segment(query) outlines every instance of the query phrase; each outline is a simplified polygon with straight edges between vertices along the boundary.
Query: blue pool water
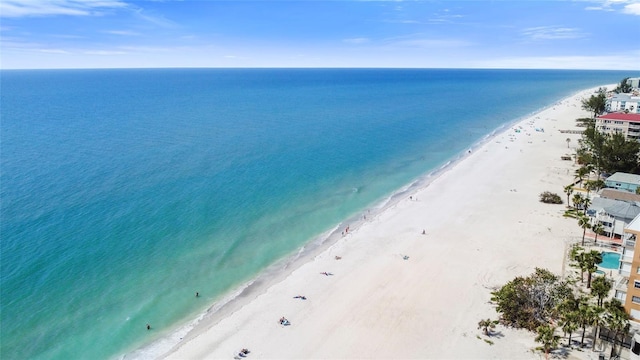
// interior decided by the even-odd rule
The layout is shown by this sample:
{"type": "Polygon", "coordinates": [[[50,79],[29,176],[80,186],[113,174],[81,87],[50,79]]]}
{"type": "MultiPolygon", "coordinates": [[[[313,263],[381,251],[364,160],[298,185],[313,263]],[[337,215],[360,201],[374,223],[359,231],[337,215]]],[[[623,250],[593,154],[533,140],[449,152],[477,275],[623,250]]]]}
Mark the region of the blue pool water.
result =
{"type": "Polygon", "coordinates": [[[602,255],[602,262],[598,265],[601,267],[607,269],[618,269],[620,257],[620,253],[610,252],[603,252],[602,255]]]}

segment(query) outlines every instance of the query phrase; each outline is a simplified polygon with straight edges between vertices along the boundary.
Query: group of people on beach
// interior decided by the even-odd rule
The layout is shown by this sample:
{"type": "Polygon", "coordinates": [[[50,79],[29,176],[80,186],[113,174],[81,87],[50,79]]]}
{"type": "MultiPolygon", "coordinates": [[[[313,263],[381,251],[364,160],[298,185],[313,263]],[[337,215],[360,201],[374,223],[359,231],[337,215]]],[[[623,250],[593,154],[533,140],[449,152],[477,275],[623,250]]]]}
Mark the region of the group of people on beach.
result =
{"type": "Polygon", "coordinates": [[[244,348],[242,348],[234,358],[235,359],[245,358],[250,352],[248,349],[244,348]]]}

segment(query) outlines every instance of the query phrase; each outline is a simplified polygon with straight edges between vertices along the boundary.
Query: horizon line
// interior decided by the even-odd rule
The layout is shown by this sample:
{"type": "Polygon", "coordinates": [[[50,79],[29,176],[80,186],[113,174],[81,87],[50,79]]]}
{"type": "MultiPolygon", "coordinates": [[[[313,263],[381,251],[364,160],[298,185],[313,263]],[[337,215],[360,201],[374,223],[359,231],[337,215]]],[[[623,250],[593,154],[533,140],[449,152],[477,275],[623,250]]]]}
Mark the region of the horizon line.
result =
{"type": "Polygon", "coordinates": [[[513,67],[417,67],[390,67],[392,66],[377,67],[373,66],[369,67],[365,66],[361,67],[349,66],[340,67],[334,66],[319,67],[305,66],[253,66],[249,67],[207,66],[175,66],[153,67],[76,67],[26,68],[4,68],[0,67],[0,71],[33,70],[136,70],[189,69],[278,69],[310,69],[351,69],[355,70],[359,69],[420,70],[546,70],[569,71],[631,71],[640,72],[640,68],[636,69],[614,69],[592,68],[545,68],[525,67],[521,68],[513,67]]]}

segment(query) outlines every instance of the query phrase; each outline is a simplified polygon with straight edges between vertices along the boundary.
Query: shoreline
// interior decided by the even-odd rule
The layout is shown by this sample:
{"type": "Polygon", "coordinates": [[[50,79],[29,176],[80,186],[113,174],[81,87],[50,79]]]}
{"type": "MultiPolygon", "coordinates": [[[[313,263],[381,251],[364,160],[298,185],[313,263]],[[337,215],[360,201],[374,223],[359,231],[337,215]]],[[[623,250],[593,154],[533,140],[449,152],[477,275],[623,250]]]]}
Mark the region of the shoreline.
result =
{"type": "MultiPolygon", "coordinates": [[[[462,152],[435,169],[418,178],[371,207],[373,211],[364,222],[360,215],[355,215],[308,243],[297,252],[270,267],[256,278],[241,286],[207,309],[204,313],[179,329],[188,330],[182,339],[171,339],[178,343],[161,356],[164,358],[198,358],[206,355],[215,358],[233,356],[233,350],[224,350],[226,344],[233,340],[219,339],[220,343],[204,340],[216,328],[223,327],[228,330],[230,319],[251,311],[250,306],[258,302],[264,302],[263,298],[273,296],[273,288],[282,287],[284,282],[291,282],[297,273],[304,272],[316,262],[325,262],[338,253],[342,253],[344,249],[350,247],[349,243],[362,242],[362,238],[370,235],[372,227],[385,227],[380,224],[386,222],[415,204],[421,205],[424,199],[430,197],[434,185],[443,182],[442,178],[451,177],[461,166],[472,164],[474,159],[505,141],[511,143],[526,138],[524,133],[517,134],[518,139],[512,139],[512,130],[517,127],[533,126],[535,122],[552,122],[558,119],[541,118],[543,114],[554,111],[566,103],[574,102],[582,97],[590,94],[599,87],[594,87],[577,93],[554,103],[532,114],[502,125],[471,146],[471,152],[462,152]],[[340,229],[344,228],[345,224],[354,225],[348,236],[340,237],[340,229]]],[[[249,357],[253,358],[277,356],[274,353],[260,353],[254,344],[238,344],[239,348],[248,347],[253,351],[249,357]]],[[[424,221],[427,232],[426,239],[436,235],[437,225],[432,224],[426,225],[431,221],[424,221]]],[[[386,244],[364,244],[349,251],[358,253],[374,246],[380,248],[386,244]]],[[[152,355],[145,350],[152,350],[149,346],[126,356],[126,357],[152,355]]],[[[556,134],[558,129],[545,126],[545,135],[556,134]]],[[[567,122],[571,128],[575,127],[574,117],[567,122]]],[[[288,302],[292,295],[287,294],[281,301],[288,302]]],[[[273,316],[276,320],[271,321],[277,326],[278,311],[273,316]]],[[[306,305],[299,302],[288,304],[292,306],[306,305]]],[[[333,357],[325,352],[319,357],[333,357]]],[[[343,266],[347,261],[331,264],[343,266]]],[[[414,233],[420,235],[421,229],[417,228],[414,233]]],[[[554,193],[562,189],[548,189],[554,193]]],[[[312,297],[304,303],[312,304],[312,297]]],[[[409,260],[409,264],[415,255],[412,253],[409,260]]],[[[291,357],[295,356],[278,354],[278,356],[291,357]]],[[[177,337],[180,331],[171,333],[177,337]]],[[[323,280],[312,278],[314,282],[323,280]]],[[[296,327],[298,320],[290,328],[296,327]]],[[[513,150],[512,155],[519,154],[513,150]]],[[[558,251],[558,255],[562,255],[562,251],[558,251]]],[[[244,328],[251,325],[238,326],[244,328]]],[[[561,154],[555,154],[558,159],[561,154]]],[[[273,331],[280,331],[274,327],[273,331]]],[[[476,323],[479,319],[473,319],[476,323]]]]}

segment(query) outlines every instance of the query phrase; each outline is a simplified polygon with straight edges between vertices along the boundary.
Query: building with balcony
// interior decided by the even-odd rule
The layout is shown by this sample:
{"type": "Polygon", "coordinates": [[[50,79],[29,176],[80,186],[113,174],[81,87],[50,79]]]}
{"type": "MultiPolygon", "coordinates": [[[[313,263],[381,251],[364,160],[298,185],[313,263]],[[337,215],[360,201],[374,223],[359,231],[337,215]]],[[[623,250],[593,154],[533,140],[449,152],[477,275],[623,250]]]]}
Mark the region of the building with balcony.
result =
{"type": "Polygon", "coordinates": [[[636,202],[610,199],[602,197],[594,197],[587,211],[587,215],[591,218],[591,224],[601,223],[603,229],[604,235],[610,238],[620,239],[624,239],[625,235],[625,230],[628,226],[640,213],[640,207],[636,202]]]}
{"type": "Polygon", "coordinates": [[[640,321],[640,250],[636,249],[637,244],[636,240],[640,235],[640,216],[637,216],[625,229],[625,234],[623,242],[623,252],[620,259],[620,264],[619,273],[621,277],[614,285],[615,295],[613,296],[622,302],[626,311],[634,321],[640,321]]]}
{"type": "Polygon", "coordinates": [[[625,113],[617,112],[615,113],[610,113],[596,117],[596,129],[603,133],[610,134],[621,133],[628,139],[640,140],[640,113],[625,113]]]}
{"type": "Polygon", "coordinates": [[[607,112],[626,112],[636,114],[640,114],[640,110],[638,106],[640,102],[640,96],[636,96],[629,94],[616,94],[607,100],[606,107],[607,112]]]}

